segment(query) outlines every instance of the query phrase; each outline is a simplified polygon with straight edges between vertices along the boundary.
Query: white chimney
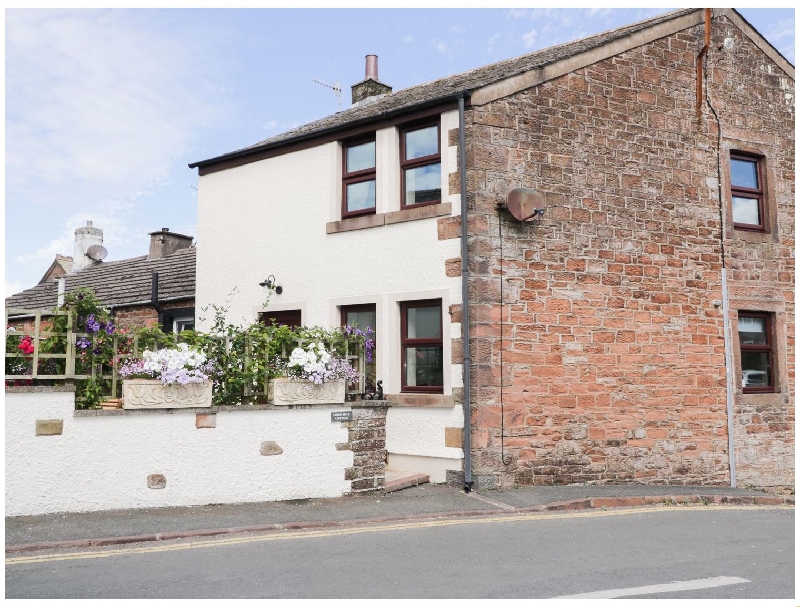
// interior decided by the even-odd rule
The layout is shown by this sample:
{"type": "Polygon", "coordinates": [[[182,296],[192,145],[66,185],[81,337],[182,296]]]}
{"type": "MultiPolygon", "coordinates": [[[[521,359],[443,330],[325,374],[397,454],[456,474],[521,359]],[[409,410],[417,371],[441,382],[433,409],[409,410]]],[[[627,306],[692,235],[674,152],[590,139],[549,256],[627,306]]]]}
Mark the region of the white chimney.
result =
{"type": "Polygon", "coordinates": [[[96,262],[87,255],[88,248],[95,245],[102,245],[103,241],[103,230],[92,226],[92,221],[87,221],[87,225],[75,230],[72,273],[76,272],[96,262]]]}

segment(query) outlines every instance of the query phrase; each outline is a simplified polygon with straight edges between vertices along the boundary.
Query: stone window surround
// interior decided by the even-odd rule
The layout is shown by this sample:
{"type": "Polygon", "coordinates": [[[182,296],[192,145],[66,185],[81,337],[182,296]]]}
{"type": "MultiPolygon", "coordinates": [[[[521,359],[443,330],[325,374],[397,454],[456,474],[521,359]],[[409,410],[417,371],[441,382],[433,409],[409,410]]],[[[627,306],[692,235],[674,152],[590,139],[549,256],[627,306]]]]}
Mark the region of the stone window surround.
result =
{"type": "Polygon", "coordinates": [[[448,133],[458,123],[453,123],[455,111],[446,111],[427,118],[414,117],[413,121],[394,124],[374,131],[376,146],[376,204],[374,213],[350,218],[342,218],[343,190],[341,180],[344,147],[353,139],[345,137],[338,142],[333,161],[337,170],[331,171],[336,183],[331,183],[331,197],[329,215],[331,219],[326,225],[326,233],[332,234],[448,215],[452,215],[452,204],[447,202],[450,192],[449,173],[456,169],[455,163],[455,148],[451,149],[448,133]],[[408,127],[423,124],[432,124],[438,119],[439,128],[439,143],[441,168],[441,202],[437,203],[407,207],[401,207],[401,133],[408,127]]]}
{"type": "Polygon", "coordinates": [[[726,213],[725,227],[728,237],[747,242],[777,242],[779,237],[777,222],[778,212],[776,196],[772,186],[777,181],[770,158],[752,143],[741,140],[725,138],[723,144],[721,164],[722,172],[722,189],[726,213]],[[730,162],[731,154],[746,156],[759,160],[762,196],[762,205],[763,215],[762,219],[763,229],[744,229],[738,226],[734,226],[730,169],[730,162]]]}
{"type": "Polygon", "coordinates": [[[787,332],[786,312],[783,302],[764,299],[755,300],[747,298],[733,296],[730,301],[731,319],[730,323],[732,342],[734,380],[734,388],[738,399],[760,399],[770,395],[777,396],[781,394],[788,395],[788,375],[786,346],[788,337],[787,332]],[[738,327],[738,317],[754,311],[771,314],[770,327],[772,343],[773,386],[769,392],[743,392],[740,379],[742,371],[738,327]]]}
{"type": "Polygon", "coordinates": [[[461,321],[452,321],[449,289],[435,289],[411,292],[390,293],[382,295],[333,298],[329,300],[329,325],[334,326],[341,321],[340,306],[367,304],[374,304],[381,343],[376,347],[375,356],[378,379],[382,379],[386,400],[391,401],[394,406],[401,407],[430,408],[452,408],[454,404],[453,390],[462,387],[458,369],[453,369],[452,358],[452,341],[461,338],[461,321]],[[444,370],[444,394],[401,393],[400,329],[400,302],[413,300],[442,299],[442,335],[444,370]]]}

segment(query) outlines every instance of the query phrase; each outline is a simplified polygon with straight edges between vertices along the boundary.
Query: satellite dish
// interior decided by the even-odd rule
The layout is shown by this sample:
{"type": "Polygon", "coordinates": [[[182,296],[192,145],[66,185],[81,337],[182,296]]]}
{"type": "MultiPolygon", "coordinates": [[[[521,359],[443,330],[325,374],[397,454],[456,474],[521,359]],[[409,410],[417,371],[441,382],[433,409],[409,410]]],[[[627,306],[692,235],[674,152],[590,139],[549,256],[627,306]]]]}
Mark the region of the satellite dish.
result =
{"type": "Polygon", "coordinates": [[[91,246],[87,249],[86,254],[89,258],[95,261],[99,261],[103,259],[107,256],[108,252],[105,248],[101,245],[96,244],[91,246]]]}
{"type": "Polygon", "coordinates": [[[507,198],[507,208],[514,218],[521,222],[532,221],[536,216],[544,214],[545,206],[543,198],[534,190],[530,188],[515,188],[508,193],[507,198]]]}

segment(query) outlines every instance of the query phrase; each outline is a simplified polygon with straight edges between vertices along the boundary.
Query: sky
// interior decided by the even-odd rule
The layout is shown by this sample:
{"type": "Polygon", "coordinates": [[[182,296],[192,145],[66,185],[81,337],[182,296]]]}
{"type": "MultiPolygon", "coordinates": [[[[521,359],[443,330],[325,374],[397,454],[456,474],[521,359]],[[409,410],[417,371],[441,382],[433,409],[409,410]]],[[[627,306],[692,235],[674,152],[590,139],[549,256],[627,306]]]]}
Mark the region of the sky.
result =
{"type": "MultiPolygon", "coordinates": [[[[640,9],[514,8],[492,9],[243,8],[235,9],[5,9],[5,296],[36,285],[57,255],[72,255],[74,231],[90,220],[103,231],[109,261],[147,254],[150,232],[165,229],[196,236],[197,170],[186,165],[229,152],[350,107],[350,86],[364,78],[365,54],[379,55],[379,79],[397,90],[639,21],[673,9],[640,9]],[[341,97],[315,80],[342,87],[341,97]]],[[[793,65],[795,61],[795,11],[791,9],[737,9],[793,65]]]]}

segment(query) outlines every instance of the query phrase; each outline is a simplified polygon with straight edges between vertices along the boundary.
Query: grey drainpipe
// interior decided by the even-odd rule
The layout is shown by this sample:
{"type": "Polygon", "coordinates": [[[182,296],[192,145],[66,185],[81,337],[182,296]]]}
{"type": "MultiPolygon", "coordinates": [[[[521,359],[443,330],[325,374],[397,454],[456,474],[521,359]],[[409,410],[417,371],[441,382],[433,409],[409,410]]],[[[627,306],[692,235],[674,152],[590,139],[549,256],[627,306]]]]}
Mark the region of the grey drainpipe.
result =
{"type": "Polygon", "coordinates": [[[470,372],[471,363],[470,350],[468,281],[468,262],[467,195],[465,133],[465,110],[464,100],[468,92],[464,91],[458,95],[459,130],[460,185],[461,193],[461,248],[462,270],[462,326],[464,394],[463,402],[464,418],[464,468],[465,492],[470,492],[472,488],[471,439],[470,372]]]}
{"type": "Polygon", "coordinates": [[[151,295],[151,304],[157,314],[157,322],[159,326],[163,328],[163,313],[159,304],[158,294],[159,286],[159,275],[156,271],[152,272],[151,295]]]}

